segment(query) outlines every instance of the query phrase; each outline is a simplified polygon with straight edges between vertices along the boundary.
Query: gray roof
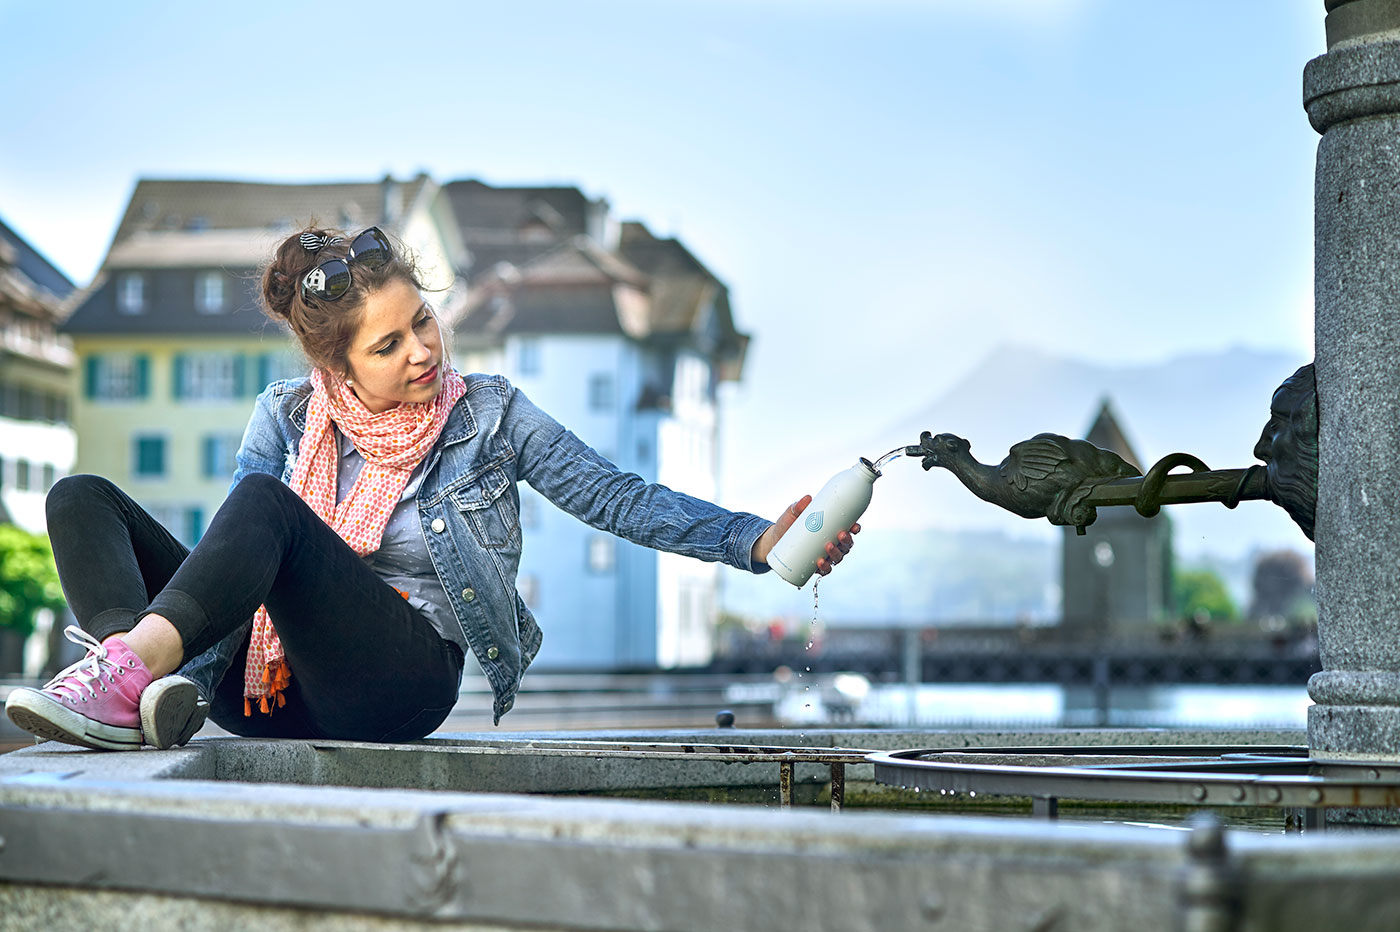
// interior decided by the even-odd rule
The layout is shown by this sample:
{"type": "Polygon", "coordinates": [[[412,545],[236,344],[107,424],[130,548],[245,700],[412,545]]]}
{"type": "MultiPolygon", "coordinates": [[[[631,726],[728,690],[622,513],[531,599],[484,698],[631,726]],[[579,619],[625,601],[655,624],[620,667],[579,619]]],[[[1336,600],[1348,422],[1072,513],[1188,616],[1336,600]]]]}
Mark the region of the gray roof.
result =
{"type": "Polygon", "coordinates": [[[113,249],[135,234],[144,231],[266,230],[287,231],[299,228],[314,219],[324,226],[358,229],[372,225],[394,226],[433,184],[425,173],[400,183],[388,176],[377,182],[299,184],[177,179],[143,179],[138,182],[113,238],[113,249]]]}
{"type": "Polygon", "coordinates": [[[258,269],[286,234],[314,220],[321,225],[355,230],[377,224],[394,233],[415,210],[428,207],[438,188],[424,173],[403,183],[388,176],[376,182],[293,184],[209,180],[142,179],[137,184],[96,279],[67,303],[71,313],[61,328],[69,334],[238,334],[286,332],[282,326],[267,319],[259,309],[258,269]],[[224,276],[224,309],[218,313],[199,313],[195,308],[195,291],[200,275],[213,272],[224,276]],[[145,298],[141,313],[123,313],[118,306],[118,291],[127,275],[141,276],[145,298]]]}
{"type": "Polygon", "coordinates": [[[257,271],[254,267],[232,268],[207,267],[154,269],[102,273],[83,295],[80,302],[60,328],[62,332],[75,335],[163,335],[202,334],[243,335],[286,331],[283,327],[265,316],[260,310],[257,271]],[[195,292],[198,276],[203,272],[218,272],[224,276],[224,309],[218,313],[200,313],[195,310],[195,292]],[[118,307],[118,292],[127,273],[142,276],[145,305],[141,313],[124,313],[118,307]]]}
{"type": "Polygon", "coordinates": [[[470,293],[466,308],[455,329],[464,336],[494,337],[503,333],[624,333],[638,338],[647,335],[645,313],[638,310],[647,303],[645,295],[646,277],[583,236],[577,236],[518,267],[514,265],[491,270],[470,293]]]}
{"type": "Polygon", "coordinates": [[[74,284],[45,257],[0,219],[0,267],[17,272],[22,279],[17,285],[33,292],[36,298],[60,301],[68,297],[74,290],[74,284]]]}
{"type": "Polygon", "coordinates": [[[513,237],[532,230],[549,232],[557,241],[588,231],[589,214],[595,205],[578,188],[573,186],[503,187],[491,186],[477,180],[469,179],[450,182],[441,187],[449,198],[469,246],[474,241],[491,239],[508,232],[513,237]]]}
{"type": "Polygon", "coordinates": [[[640,221],[626,221],[621,224],[619,252],[639,268],[649,273],[690,274],[714,278],[707,268],[682,244],[676,238],[658,238],[640,221]]]}
{"type": "Polygon", "coordinates": [[[578,188],[569,186],[527,187],[493,187],[476,180],[458,180],[443,185],[441,190],[450,204],[464,246],[471,255],[470,281],[491,273],[502,263],[521,266],[551,251],[576,236],[590,233],[590,212],[606,210],[603,201],[590,201],[578,188]]]}
{"type": "Polygon", "coordinates": [[[735,330],[726,287],[675,239],[657,239],[639,222],[624,223],[621,244],[616,254],[604,249],[588,236],[578,235],[518,263],[505,260],[474,275],[466,306],[455,331],[466,338],[495,339],[506,333],[618,333],[636,339],[668,344],[691,343],[716,360],[722,380],[739,379],[749,338],[735,330]]]}
{"type": "Polygon", "coordinates": [[[640,222],[624,223],[615,253],[594,240],[607,205],[570,186],[493,187],[476,180],[457,180],[439,188],[424,174],[409,181],[296,185],[229,181],[144,179],[137,184],[97,279],[67,302],[72,311],[62,329],[72,334],[243,334],[277,328],[259,313],[256,268],[286,232],[315,218],[323,225],[351,229],[376,224],[391,230],[414,211],[431,210],[450,252],[466,248],[471,260],[467,302],[456,327],[458,334],[493,339],[506,332],[620,333],[636,339],[689,342],[716,358],[723,379],[738,379],[749,337],[735,331],[726,286],[675,239],[654,237],[640,222]],[[219,314],[199,314],[193,308],[198,275],[210,272],[225,275],[225,310],[219,314]],[[141,314],[123,313],[117,304],[118,290],[126,275],[141,275],[147,300],[141,314]]]}
{"type": "Polygon", "coordinates": [[[1119,423],[1110,400],[1105,397],[1093,423],[1084,438],[1096,446],[1116,454],[1141,471],[1143,467],[1119,423]]]}

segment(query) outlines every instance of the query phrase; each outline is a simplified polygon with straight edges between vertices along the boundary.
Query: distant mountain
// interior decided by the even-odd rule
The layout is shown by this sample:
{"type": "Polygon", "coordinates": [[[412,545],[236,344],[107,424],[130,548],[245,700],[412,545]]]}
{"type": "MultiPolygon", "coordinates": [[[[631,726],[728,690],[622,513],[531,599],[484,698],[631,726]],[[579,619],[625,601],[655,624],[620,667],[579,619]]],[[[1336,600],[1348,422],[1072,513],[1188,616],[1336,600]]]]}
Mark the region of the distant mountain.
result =
{"type": "MultiPolygon", "coordinates": [[[[875,457],[899,444],[916,442],[921,430],[956,433],[971,441],[973,455],[985,463],[999,463],[1012,444],[1046,431],[1082,438],[1106,398],[1144,468],[1172,451],[1190,452],[1216,468],[1243,467],[1255,462],[1251,451],[1268,417],[1272,391],[1307,360],[1293,354],[1239,348],[1183,356],[1153,365],[1103,366],[1014,345],[998,348],[938,400],[886,419],[877,417],[868,436],[835,438],[828,452],[807,459],[812,488],[846,462],[856,450],[875,457]]],[[[890,462],[878,483],[851,561],[822,583],[820,613],[833,618],[930,612],[929,617],[950,618],[977,605],[996,608],[999,618],[1058,612],[1059,530],[1045,522],[1024,520],[973,497],[944,469],[925,473],[913,459],[890,462]],[[1050,591],[1050,603],[1033,595],[1050,591]]],[[[1176,553],[1186,562],[1232,561],[1245,566],[1254,551],[1289,548],[1311,554],[1311,544],[1281,509],[1264,502],[1246,502],[1233,511],[1211,504],[1170,507],[1176,553]]],[[[799,594],[770,577],[744,580],[727,577],[725,604],[733,610],[783,608],[775,614],[801,615],[811,590],[799,594]]]]}

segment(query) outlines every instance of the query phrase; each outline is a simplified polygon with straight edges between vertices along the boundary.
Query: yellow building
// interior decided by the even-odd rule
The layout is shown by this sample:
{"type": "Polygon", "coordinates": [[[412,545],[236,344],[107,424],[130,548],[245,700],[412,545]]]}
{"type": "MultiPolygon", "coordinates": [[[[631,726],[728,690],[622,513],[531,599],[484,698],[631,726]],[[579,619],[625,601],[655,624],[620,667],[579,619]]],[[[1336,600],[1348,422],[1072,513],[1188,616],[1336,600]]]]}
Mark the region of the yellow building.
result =
{"type": "Polygon", "coordinates": [[[437,186],[423,175],[409,182],[384,181],[362,184],[283,185],[225,182],[143,180],[138,184],[97,277],[77,299],[62,329],[72,338],[77,359],[73,423],[78,439],[75,471],[104,475],[120,485],[187,545],[197,541],[226,492],[235,464],[235,455],[255,397],[270,381],[306,373],[306,365],[286,331],[266,318],[258,308],[258,267],[288,233],[313,220],[354,232],[375,224],[400,237],[422,258],[424,266],[454,271],[461,266],[460,253],[444,243],[435,211],[437,186]]]}
{"type": "Polygon", "coordinates": [[[79,440],[76,471],[101,474],[116,482],[185,543],[196,541],[224,496],[235,467],[234,458],[255,396],[271,380],[304,373],[305,369],[287,336],[273,329],[264,335],[178,335],[124,336],[103,334],[74,337],[82,363],[75,422],[79,440]]]}

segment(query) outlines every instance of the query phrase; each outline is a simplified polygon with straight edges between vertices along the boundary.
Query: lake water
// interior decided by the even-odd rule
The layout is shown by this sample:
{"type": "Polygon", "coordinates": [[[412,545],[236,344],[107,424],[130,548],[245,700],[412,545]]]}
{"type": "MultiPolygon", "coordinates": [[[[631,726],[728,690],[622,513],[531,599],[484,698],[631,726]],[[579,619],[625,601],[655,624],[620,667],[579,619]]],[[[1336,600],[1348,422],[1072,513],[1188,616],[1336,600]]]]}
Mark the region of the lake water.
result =
{"type": "Polygon", "coordinates": [[[1065,687],[1047,684],[993,685],[971,684],[871,684],[858,678],[847,680],[836,678],[787,686],[776,704],[777,717],[788,725],[831,725],[844,721],[891,727],[1085,727],[1092,726],[1238,728],[1305,728],[1310,700],[1305,686],[1181,685],[1113,688],[1106,697],[1087,687],[1065,687]]]}

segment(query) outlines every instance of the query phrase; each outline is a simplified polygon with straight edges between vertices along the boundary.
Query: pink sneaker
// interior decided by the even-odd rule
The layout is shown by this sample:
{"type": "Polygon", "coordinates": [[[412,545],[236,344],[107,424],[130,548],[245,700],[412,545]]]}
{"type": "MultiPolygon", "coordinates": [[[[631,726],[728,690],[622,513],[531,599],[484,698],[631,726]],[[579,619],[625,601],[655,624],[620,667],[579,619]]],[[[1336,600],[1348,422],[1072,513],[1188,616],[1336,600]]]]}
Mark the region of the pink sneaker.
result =
{"type": "Polygon", "coordinates": [[[11,691],[6,703],[6,713],[17,726],[39,737],[95,749],[139,749],[143,743],[140,714],[140,694],[152,681],[151,674],[142,661],[118,637],[102,644],[76,625],[64,629],[68,639],[89,649],[86,657],[57,674],[43,689],[21,688],[11,691]]]}

